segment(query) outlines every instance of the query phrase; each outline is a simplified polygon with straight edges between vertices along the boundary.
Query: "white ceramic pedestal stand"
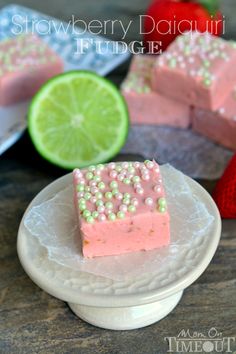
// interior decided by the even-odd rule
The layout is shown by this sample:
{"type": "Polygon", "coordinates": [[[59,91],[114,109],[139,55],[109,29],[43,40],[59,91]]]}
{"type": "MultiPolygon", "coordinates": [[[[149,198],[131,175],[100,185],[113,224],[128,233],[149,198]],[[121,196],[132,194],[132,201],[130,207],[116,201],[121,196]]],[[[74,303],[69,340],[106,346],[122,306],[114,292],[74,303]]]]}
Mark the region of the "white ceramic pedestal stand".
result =
{"type": "Polygon", "coordinates": [[[47,200],[72,183],[71,173],[55,181],[38,194],[27,209],[20,226],[18,236],[18,254],[22,265],[29,276],[37,285],[50,294],[67,302],[72,310],[77,316],[90,323],[99,327],[116,330],[125,330],[143,327],[160,320],[171,312],[180,300],[184,290],[200,276],[209,264],[216,250],[221,235],[221,221],[218,210],[208,193],[197,183],[186,176],[193,193],[207,205],[209,212],[216,218],[210,232],[201,239],[201,243],[197,242],[193,249],[185,254],[179,265],[165,274],[153,273],[142,275],[123,281],[117,281],[74,270],[49,260],[47,250],[39,244],[38,240],[29,233],[24,225],[24,220],[30,208],[47,200]],[[191,259],[191,266],[187,265],[191,259]]]}

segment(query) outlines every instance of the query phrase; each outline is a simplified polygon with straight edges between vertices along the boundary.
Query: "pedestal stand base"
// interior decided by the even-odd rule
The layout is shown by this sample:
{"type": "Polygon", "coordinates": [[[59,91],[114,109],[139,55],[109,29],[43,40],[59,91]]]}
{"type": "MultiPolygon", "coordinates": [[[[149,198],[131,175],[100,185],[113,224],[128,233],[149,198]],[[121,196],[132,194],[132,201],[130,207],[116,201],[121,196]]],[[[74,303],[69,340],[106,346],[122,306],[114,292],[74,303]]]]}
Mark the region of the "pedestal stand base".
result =
{"type": "Polygon", "coordinates": [[[167,298],[148,304],[138,306],[124,307],[115,308],[109,307],[94,307],[68,303],[73,312],[79,317],[85,321],[95,326],[107,329],[118,330],[128,330],[135,329],[147,326],[156,322],[160,320],[169,314],[176,306],[182,297],[183,291],[181,291],[167,298]]]}

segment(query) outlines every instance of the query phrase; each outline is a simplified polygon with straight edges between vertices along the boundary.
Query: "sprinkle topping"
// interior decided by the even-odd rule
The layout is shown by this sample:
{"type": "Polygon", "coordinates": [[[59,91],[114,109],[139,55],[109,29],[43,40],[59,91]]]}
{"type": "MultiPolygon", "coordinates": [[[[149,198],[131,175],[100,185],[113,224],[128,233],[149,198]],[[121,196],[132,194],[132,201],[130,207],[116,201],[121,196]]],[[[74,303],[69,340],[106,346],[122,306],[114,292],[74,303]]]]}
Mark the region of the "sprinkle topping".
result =
{"type": "Polygon", "coordinates": [[[114,221],[117,219],[123,219],[127,216],[135,214],[137,212],[142,212],[150,211],[163,213],[167,211],[167,207],[159,167],[157,163],[153,161],[146,160],[144,163],[136,162],[109,163],[108,165],[91,166],[86,170],[75,169],[74,172],[75,187],[77,192],[78,204],[78,209],[83,220],[91,224],[95,222],[114,221]],[[119,171],[119,174],[112,173],[119,171]]]}
{"type": "Polygon", "coordinates": [[[157,60],[155,64],[158,67],[166,66],[173,70],[183,70],[185,74],[196,78],[206,87],[210,87],[217,78],[214,74],[216,66],[220,64],[220,71],[225,62],[229,61],[232,51],[236,48],[235,43],[230,44],[230,43],[221,38],[213,36],[207,33],[202,33],[194,32],[184,34],[178,37],[168,49],[157,60]]]}
{"type": "MultiPolygon", "coordinates": [[[[13,38],[7,39],[2,41],[0,45],[0,76],[7,74],[5,73],[10,73],[22,71],[26,70],[37,70],[37,66],[58,60],[56,56],[47,45],[46,43],[38,39],[35,35],[24,34],[13,38]]],[[[76,170],[79,172],[79,169],[76,170]]]]}
{"type": "Polygon", "coordinates": [[[152,89],[151,88],[152,70],[154,66],[155,60],[155,56],[143,55],[135,55],[133,58],[129,74],[127,76],[124,82],[122,83],[121,88],[124,92],[135,92],[141,94],[143,94],[150,93],[152,89]]]}

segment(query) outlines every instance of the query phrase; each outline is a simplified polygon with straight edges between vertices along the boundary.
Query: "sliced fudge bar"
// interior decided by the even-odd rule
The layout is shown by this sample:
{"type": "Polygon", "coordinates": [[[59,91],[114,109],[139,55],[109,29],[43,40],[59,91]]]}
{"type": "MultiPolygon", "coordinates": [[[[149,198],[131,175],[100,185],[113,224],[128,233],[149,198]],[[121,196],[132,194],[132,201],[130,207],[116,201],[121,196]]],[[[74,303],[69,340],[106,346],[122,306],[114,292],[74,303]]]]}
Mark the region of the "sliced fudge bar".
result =
{"type": "Polygon", "coordinates": [[[232,150],[236,151],[236,86],[231,92],[222,105],[217,111],[208,111],[196,108],[193,109],[192,121],[193,125],[193,130],[232,150]]]}
{"type": "Polygon", "coordinates": [[[34,35],[26,34],[0,42],[0,105],[9,105],[28,99],[34,95],[43,83],[53,76],[62,72],[63,70],[63,63],[59,56],[47,46],[48,45],[34,35]]]}
{"type": "Polygon", "coordinates": [[[159,92],[173,98],[177,99],[190,105],[205,109],[214,110],[218,109],[236,82],[236,44],[211,35],[207,33],[202,34],[194,32],[192,33],[183,35],[178,37],[167,49],[162,56],[158,57],[154,68],[153,79],[153,88],[159,92]]]}
{"type": "Polygon", "coordinates": [[[106,165],[91,166],[85,170],[75,169],[73,173],[74,180],[75,200],[78,213],[79,226],[82,239],[82,249],[84,257],[89,257],[115,255],[143,250],[149,250],[161,247],[169,244],[170,240],[169,215],[167,208],[163,185],[159,167],[157,163],[153,161],[145,161],[144,163],[136,162],[110,163],[106,165]]]}
{"type": "Polygon", "coordinates": [[[127,102],[132,123],[141,124],[159,124],[185,128],[189,126],[189,122],[190,110],[189,106],[185,104],[164,96],[152,90],[151,86],[151,82],[155,60],[156,56],[142,55],[135,55],[132,60],[129,72],[121,87],[121,91],[127,102]]]}

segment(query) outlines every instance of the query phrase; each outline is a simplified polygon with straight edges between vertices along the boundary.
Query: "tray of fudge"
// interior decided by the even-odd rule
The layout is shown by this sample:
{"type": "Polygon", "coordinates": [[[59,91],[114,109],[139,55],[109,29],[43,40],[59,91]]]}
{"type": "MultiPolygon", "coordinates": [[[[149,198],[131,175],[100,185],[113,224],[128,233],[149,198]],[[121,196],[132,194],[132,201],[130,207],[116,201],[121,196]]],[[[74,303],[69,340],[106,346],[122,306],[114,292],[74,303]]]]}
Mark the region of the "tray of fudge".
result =
{"type": "Polygon", "coordinates": [[[0,117],[1,121],[0,138],[0,155],[17,141],[27,127],[27,111],[30,100],[44,82],[57,74],[66,71],[81,69],[94,71],[101,75],[106,75],[117,66],[127,59],[129,53],[122,53],[118,44],[116,53],[113,53],[111,47],[106,47],[106,51],[99,53],[96,50],[96,43],[105,44],[105,38],[82,31],[80,28],[69,25],[67,23],[46,15],[25,7],[17,5],[9,5],[0,9],[0,22],[1,26],[0,41],[1,84],[0,101],[0,117]],[[83,44],[86,48],[83,51],[83,44]]]}

